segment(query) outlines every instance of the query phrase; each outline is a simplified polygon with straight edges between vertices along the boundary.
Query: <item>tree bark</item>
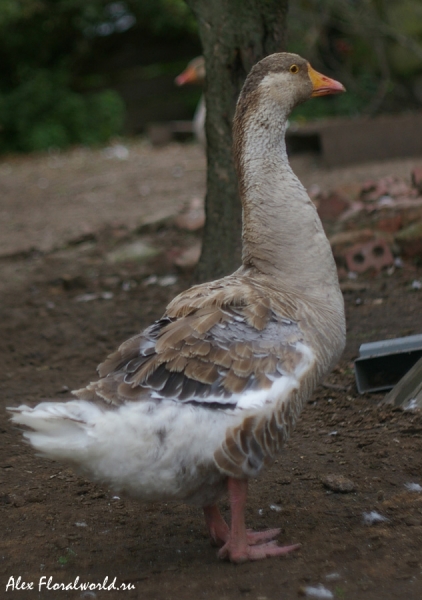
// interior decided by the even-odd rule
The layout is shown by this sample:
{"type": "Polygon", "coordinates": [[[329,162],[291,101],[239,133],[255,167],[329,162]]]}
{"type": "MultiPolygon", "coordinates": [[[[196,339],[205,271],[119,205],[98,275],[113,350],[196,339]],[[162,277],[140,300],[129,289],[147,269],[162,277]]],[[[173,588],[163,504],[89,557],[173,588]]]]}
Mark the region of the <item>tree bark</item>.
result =
{"type": "Polygon", "coordinates": [[[196,273],[196,281],[204,281],[217,278],[232,272],[241,265],[241,207],[238,195],[236,176],[232,158],[232,139],[231,128],[237,99],[246,76],[254,64],[269,54],[283,50],[285,46],[285,28],[288,0],[185,0],[197,19],[206,67],[206,77],[205,94],[207,114],[206,123],[207,149],[207,172],[206,221],[203,238],[203,249],[196,273]]]}

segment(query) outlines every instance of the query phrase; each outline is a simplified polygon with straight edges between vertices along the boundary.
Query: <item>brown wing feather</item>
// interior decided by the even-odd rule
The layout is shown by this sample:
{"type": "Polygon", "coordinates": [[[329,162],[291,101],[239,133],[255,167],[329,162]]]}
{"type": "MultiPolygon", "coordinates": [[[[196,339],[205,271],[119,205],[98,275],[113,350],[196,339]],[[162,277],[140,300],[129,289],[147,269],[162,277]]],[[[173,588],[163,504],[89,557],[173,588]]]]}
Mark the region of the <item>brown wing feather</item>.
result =
{"type": "Polygon", "coordinates": [[[246,358],[240,359],[233,361],[232,365],[232,369],[235,375],[242,377],[249,377],[252,372],[254,372],[254,358],[251,356],[250,358],[246,358]]]}
{"type": "Polygon", "coordinates": [[[216,347],[212,347],[209,354],[209,360],[218,366],[220,366],[226,369],[230,369],[232,364],[233,360],[230,355],[230,352],[224,348],[216,347]]]}
{"type": "MultiPolygon", "coordinates": [[[[99,366],[100,380],[77,392],[78,397],[105,402],[112,405],[152,398],[167,397],[180,402],[193,402],[208,406],[233,409],[237,405],[232,396],[248,390],[269,389],[275,378],[294,371],[302,356],[294,347],[302,339],[300,329],[296,322],[292,303],[280,303],[257,278],[254,284],[239,277],[233,276],[204,286],[196,286],[174,299],[163,318],[142,333],[126,341],[99,366]]],[[[216,463],[222,471],[235,476],[257,473],[264,462],[272,457],[287,437],[295,418],[295,412],[284,406],[277,413],[269,411],[265,419],[247,415],[239,427],[227,431],[226,439],[215,455],[216,463]]]]}
{"type": "Polygon", "coordinates": [[[238,342],[234,344],[232,349],[235,353],[235,358],[239,357],[240,358],[251,358],[253,355],[253,350],[251,346],[242,342],[238,342]]]}
{"type": "Polygon", "coordinates": [[[142,339],[142,334],[138,334],[127,340],[121,344],[117,351],[109,355],[105,361],[99,365],[97,370],[100,377],[104,377],[109,373],[118,369],[130,360],[139,356],[139,351],[142,339]]]}
{"type": "Polygon", "coordinates": [[[185,357],[180,355],[175,358],[169,361],[166,365],[168,369],[172,372],[182,372],[185,370],[188,360],[189,359],[185,357]]]}
{"type": "Polygon", "coordinates": [[[163,332],[157,340],[155,348],[156,353],[160,353],[169,348],[180,350],[186,343],[186,341],[190,336],[192,332],[191,322],[193,318],[189,317],[185,319],[180,319],[172,323],[168,326],[164,328],[163,332]]]}
{"type": "MultiPolygon", "coordinates": [[[[116,378],[122,372],[126,384],[139,391],[140,398],[144,397],[147,388],[164,390],[169,373],[177,373],[187,379],[209,387],[200,388],[187,381],[180,386],[184,396],[188,396],[192,389],[201,390],[205,397],[209,395],[225,397],[229,394],[239,394],[247,389],[268,388],[271,384],[270,376],[276,376],[295,367],[300,357],[291,347],[299,338],[297,327],[283,333],[285,339],[280,341],[277,333],[269,334],[283,318],[288,318],[290,307],[274,306],[267,289],[240,278],[230,277],[210,284],[194,287],[174,299],[163,318],[146,331],[126,341],[98,367],[100,377],[116,378]],[[286,340],[291,345],[286,352],[286,340]],[[158,369],[160,373],[153,377],[158,369]]],[[[136,394],[130,396],[136,398],[136,394]]]]}

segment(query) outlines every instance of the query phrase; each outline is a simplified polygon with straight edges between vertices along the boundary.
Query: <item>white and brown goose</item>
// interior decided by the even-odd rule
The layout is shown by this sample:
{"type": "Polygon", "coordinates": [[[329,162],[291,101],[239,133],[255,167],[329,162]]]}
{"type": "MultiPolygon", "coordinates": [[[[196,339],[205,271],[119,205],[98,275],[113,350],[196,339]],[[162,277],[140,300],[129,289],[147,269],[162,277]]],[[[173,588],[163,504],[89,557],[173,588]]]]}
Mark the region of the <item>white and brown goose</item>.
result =
{"type": "Polygon", "coordinates": [[[274,538],[280,530],[252,532],[245,528],[244,512],[249,477],[255,477],[271,462],[287,440],[303,407],[315,387],[341,356],[345,340],[344,308],[331,249],[315,209],[306,192],[288,164],[284,138],[287,115],[298,104],[314,96],[343,92],[343,85],[314,71],[307,61],[295,54],[279,53],[265,58],[252,69],[240,94],[234,124],[234,152],[243,207],[243,265],[230,276],[192,288],[173,299],[161,320],[127,341],[98,368],[99,380],[73,393],[78,398],[68,402],[44,402],[33,408],[23,406],[13,409],[13,421],[31,428],[24,434],[38,452],[47,457],[71,463],[97,481],[144,501],[175,500],[203,506],[210,537],[220,547],[219,556],[237,562],[285,554],[299,545],[278,546],[274,538]],[[231,525],[226,525],[215,503],[228,490],[231,509],[231,525]]]}

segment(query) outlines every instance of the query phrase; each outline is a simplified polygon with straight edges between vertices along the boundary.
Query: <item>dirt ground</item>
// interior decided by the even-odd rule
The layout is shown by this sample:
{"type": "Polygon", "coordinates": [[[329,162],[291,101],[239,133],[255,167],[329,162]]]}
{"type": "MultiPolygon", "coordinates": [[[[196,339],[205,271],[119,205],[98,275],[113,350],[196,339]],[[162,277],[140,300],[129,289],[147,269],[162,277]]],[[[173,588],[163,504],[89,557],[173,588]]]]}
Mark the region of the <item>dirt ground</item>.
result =
{"type": "MultiPolygon", "coordinates": [[[[307,593],[305,588],[323,586],[314,597],[353,600],[422,599],[422,493],[406,489],[406,483],[422,483],[422,414],[377,407],[382,395],[357,395],[352,368],[360,343],[422,332],[422,291],[411,286],[414,280],[422,281],[422,268],[407,263],[393,272],[359,277],[352,291],[345,292],[348,328],[347,348],[339,365],[312,397],[293,436],[275,464],[251,485],[246,519],[250,528],[282,527],[281,543],[301,542],[301,549],[287,557],[236,566],[219,561],[208,541],[201,511],[184,505],[158,504],[147,506],[118,497],[80,477],[61,464],[40,459],[23,443],[20,432],[10,425],[4,409],[0,414],[0,508],[1,512],[0,597],[17,599],[118,598],[133,599],[290,600],[307,593]],[[73,584],[78,576],[80,584],[114,583],[115,590],[53,590],[55,583],[73,584]],[[322,484],[329,475],[348,477],[354,490],[339,494],[322,484]],[[367,524],[363,514],[375,511],[386,520],[367,524]]],[[[0,165],[0,400],[2,407],[52,398],[67,399],[70,391],[95,378],[95,367],[118,344],[160,316],[168,300],[190,284],[190,274],[178,272],[171,264],[175,254],[193,243],[197,234],[180,232],[165,220],[194,198],[204,196],[205,160],[195,145],[174,145],[158,150],[141,141],[102,150],[73,150],[67,153],[3,159],[0,165]],[[142,242],[160,251],[146,261],[118,260],[115,252],[130,242],[142,242]]],[[[414,159],[327,171],[310,157],[292,161],[305,185],[318,184],[322,189],[390,174],[408,178],[414,159]]],[[[228,511],[227,501],[222,502],[223,513],[228,511]]]]}

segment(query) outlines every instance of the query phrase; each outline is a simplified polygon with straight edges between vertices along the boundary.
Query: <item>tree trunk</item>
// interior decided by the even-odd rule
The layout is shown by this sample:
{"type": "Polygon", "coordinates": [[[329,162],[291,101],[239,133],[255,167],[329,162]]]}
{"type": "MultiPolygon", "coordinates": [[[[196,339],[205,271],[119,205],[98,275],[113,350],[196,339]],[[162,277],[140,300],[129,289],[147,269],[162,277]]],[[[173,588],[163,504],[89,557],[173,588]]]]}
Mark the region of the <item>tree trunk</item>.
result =
{"type": "Polygon", "coordinates": [[[232,158],[232,141],[231,128],[237,99],[246,76],[254,64],[267,55],[284,50],[285,36],[285,26],[288,0],[185,0],[197,18],[206,66],[206,77],[205,94],[207,114],[206,123],[208,169],[207,174],[206,218],[203,240],[203,249],[196,273],[197,282],[218,278],[232,272],[241,265],[241,208],[237,188],[237,181],[232,158]]]}

